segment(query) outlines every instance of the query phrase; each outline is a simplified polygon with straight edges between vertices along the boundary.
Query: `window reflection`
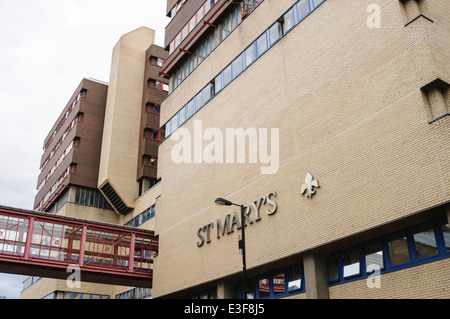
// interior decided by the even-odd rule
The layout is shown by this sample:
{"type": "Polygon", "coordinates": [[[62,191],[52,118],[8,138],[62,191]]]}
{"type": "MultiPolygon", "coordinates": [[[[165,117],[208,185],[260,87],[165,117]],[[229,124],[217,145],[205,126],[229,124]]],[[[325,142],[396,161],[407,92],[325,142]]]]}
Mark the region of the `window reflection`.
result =
{"type": "Polygon", "coordinates": [[[269,29],[270,40],[270,44],[271,46],[278,40],[282,37],[282,27],[281,23],[277,22],[269,29]]]}
{"type": "Polygon", "coordinates": [[[294,9],[294,7],[284,14],[284,29],[286,33],[288,31],[295,26],[294,9]]]}
{"type": "Polygon", "coordinates": [[[283,270],[278,270],[280,271],[275,272],[273,276],[273,288],[275,296],[276,294],[285,293],[286,290],[285,285],[286,283],[285,278],[285,274],[283,270]]]}
{"type": "Polygon", "coordinates": [[[328,263],[329,267],[328,274],[328,279],[333,281],[334,280],[338,280],[339,278],[339,257],[338,253],[333,253],[329,255],[329,259],[328,263]]]}
{"type": "MultiPolygon", "coordinates": [[[[256,58],[255,47],[255,43],[252,43],[249,47],[245,52],[246,60],[246,67],[247,67],[254,62],[256,58]]],[[[216,91],[217,93],[217,90],[216,91]]]]}
{"type": "Polygon", "coordinates": [[[355,275],[359,275],[360,273],[360,263],[359,248],[350,248],[352,249],[345,250],[343,253],[344,269],[343,267],[344,273],[344,277],[354,276],[355,275]]]}
{"type": "Polygon", "coordinates": [[[288,276],[289,280],[288,285],[288,291],[290,292],[301,289],[302,281],[301,283],[301,278],[302,270],[300,265],[290,267],[288,276]]]}
{"type": "Polygon", "coordinates": [[[394,266],[409,262],[409,256],[407,243],[407,239],[405,233],[402,233],[388,237],[388,241],[389,253],[391,262],[391,266],[394,266]]]}
{"type": "Polygon", "coordinates": [[[383,269],[384,267],[382,245],[381,241],[375,241],[377,242],[372,242],[365,245],[365,253],[366,271],[369,273],[375,270],[376,269],[383,269]]]}
{"type": "Polygon", "coordinates": [[[413,236],[417,255],[418,259],[429,257],[438,254],[436,241],[434,233],[433,225],[430,223],[427,224],[416,228],[415,227],[413,236]]]}
{"type": "Polygon", "coordinates": [[[259,292],[259,298],[263,298],[271,296],[270,295],[270,282],[269,277],[264,277],[259,280],[259,286],[258,284],[259,292]]]}
{"type": "Polygon", "coordinates": [[[255,283],[256,283],[255,279],[252,279],[247,281],[247,299],[255,299],[255,283]]]}
{"type": "Polygon", "coordinates": [[[307,0],[301,0],[296,4],[299,18],[300,21],[308,15],[310,11],[309,5],[309,1],[307,0]]]}
{"type": "Polygon", "coordinates": [[[444,239],[445,246],[446,248],[446,252],[450,252],[450,226],[449,224],[445,219],[442,223],[442,227],[441,227],[444,239]]]}

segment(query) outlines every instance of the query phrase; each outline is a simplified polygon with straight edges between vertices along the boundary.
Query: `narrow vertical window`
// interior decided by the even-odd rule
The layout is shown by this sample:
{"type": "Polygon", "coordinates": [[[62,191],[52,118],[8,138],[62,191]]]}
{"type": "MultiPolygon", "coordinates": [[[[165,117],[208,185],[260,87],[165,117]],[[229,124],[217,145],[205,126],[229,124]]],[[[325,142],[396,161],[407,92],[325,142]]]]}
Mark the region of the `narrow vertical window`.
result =
{"type": "Polygon", "coordinates": [[[230,64],[229,66],[224,69],[223,74],[223,85],[224,87],[228,85],[231,82],[232,78],[232,65],[230,64]]]}
{"type": "Polygon", "coordinates": [[[374,270],[374,266],[380,268],[378,269],[383,269],[384,267],[384,263],[382,245],[381,241],[375,241],[373,242],[367,243],[364,248],[365,252],[365,254],[366,272],[370,273],[374,270]]]}
{"type": "Polygon", "coordinates": [[[436,240],[432,223],[428,223],[424,225],[416,228],[415,228],[413,232],[413,236],[416,250],[417,258],[420,259],[433,256],[438,253],[436,240]]]}
{"type": "Polygon", "coordinates": [[[221,91],[223,87],[222,84],[222,73],[220,73],[215,79],[214,83],[215,85],[215,94],[216,94],[221,91]]]}
{"type": "Polygon", "coordinates": [[[259,298],[265,298],[270,296],[270,280],[269,276],[265,276],[259,280],[258,287],[259,294],[259,298]]]}
{"type": "Polygon", "coordinates": [[[271,46],[282,37],[282,26],[280,22],[276,22],[271,28],[270,26],[269,32],[270,42],[270,46],[271,46]]]}
{"type": "Polygon", "coordinates": [[[360,274],[360,255],[359,248],[355,247],[356,248],[351,248],[343,251],[343,260],[344,264],[343,273],[344,277],[348,277],[355,276],[360,274]]]}
{"type": "Polygon", "coordinates": [[[245,53],[245,57],[246,67],[247,67],[253,63],[255,61],[256,57],[255,47],[255,43],[253,43],[246,49],[245,53]]]}
{"type": "Polygon", "coordinates": [[[286,32],[293,28],[295,25],[296,24],[295,20],[294,7],[284,14],[284,28],[285,32],[286,32]]]}
{"type": "Polygon", "coordinates": [[[233,78],[237,77],[243,70],[244,67],[244,63],[243,54],[240,54],[233,62],[233,78]]]}
{"type": "Polygon", "coordinates": [[[262,55],[268,48],[267,39],[267,33],[265,32],[256,40],[257,44],[257,53],[258,57],[262,55]]]}
{"type": "Polygon", "coordinates": [[[334,253],[333,253],[328,256],[328,280],[330,281],[334,281],[339,280],[339,254],[340,253],[336,252],[334,253]]]}
{"type": "Polygon", "coordinates": [[[288,292],[293,292],[301,289],[302,287],[302,267],[299,265],[294,266],[290,267],[288,275],[288,292]]]}
{"type": "Polygon", "coordinates": [[[297,8],[297,9],[299,21],[302,21],[310,12],[309,1],[307,0],[301,0],[296,4],[297,8]]]}
{"type": "Polygon", "coordinates": [[[409,256],[407,240],[406,234],[402,232],[402,233],[390,236],[388,239],[389,254],[391,266],[394,266],[409,262],[409,256]]]}

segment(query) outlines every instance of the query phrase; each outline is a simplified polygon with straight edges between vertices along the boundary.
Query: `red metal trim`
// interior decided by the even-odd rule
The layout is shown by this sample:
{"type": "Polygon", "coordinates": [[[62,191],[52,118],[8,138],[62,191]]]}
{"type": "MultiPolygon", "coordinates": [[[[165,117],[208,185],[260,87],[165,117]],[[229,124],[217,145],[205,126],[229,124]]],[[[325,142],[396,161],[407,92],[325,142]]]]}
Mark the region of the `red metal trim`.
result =
{"type": "Polygon", "coordinates": [[[78,264],[81,267],[85,266],[84,265],[84,259],[86,242],[87,226],[83,224],[82,231],[80,244],[80,248],[78,264]]]}
{"type": "Polygon", "coordinates": [[[126,275],[131,280],[138,278],[151,279],[153,274],[151,267],[153,257],[158,253],[158,240],[154,232],[130,227],[96,222],[23,210],[0,206],[0,215],[7,216],[3,221],[5,236],[0,237],[0,262],[0,270],[6,267],[17,269],[17,273],[26,275],[23,269],[27,267],[39,266],[45,271],[63,273],[68,265],[76,264],[80,267],[81,271],[93,273],[101,279],[101,274],[107,274],[111,282],[111,275],[116,275],[119,281],[124,282],[118,277],[126,275]]]}
{"type": "Polygon", "coordinates": [[[131,272],[135,271],[134,270],[134,261],[135,249],[135,245],[136,235],[133,233],[132,232],[130,240],[129,255],[128,271],[131,272]]]}

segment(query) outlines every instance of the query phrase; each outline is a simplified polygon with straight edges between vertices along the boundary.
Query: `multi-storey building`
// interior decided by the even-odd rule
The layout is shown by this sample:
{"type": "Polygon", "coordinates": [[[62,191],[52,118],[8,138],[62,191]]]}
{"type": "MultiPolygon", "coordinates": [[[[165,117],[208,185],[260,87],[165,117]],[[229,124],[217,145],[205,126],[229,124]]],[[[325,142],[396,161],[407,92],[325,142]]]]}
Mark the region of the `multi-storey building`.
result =
{"type": "MultiPolygon", "coordinates": [[[[41,173],[38,179],[38,192],[35,199],[36,210],[61,215],[148,229],[154,229],[155,203],[159,190],[156,171],[158,154],[158,145],[165,136],[159,125],[161,103],[167,95],[168,81],[160,77],[159,73],[167,56],[167,52],[154,44],[155,32],[147,28],[139,28],[121,37],[113,51],[110,82],[106,84],[95,80],[83,79],[82,81],[45,140],[41,166],[41,173]],[[113,189],[116,180],[125,181],[133,193],[128,193],[126,198],[132,198],[125,210],[118,199],[123,195],[121,187],[117,192],[113,189]],[[121,169],[128,169],[125,180],[121,175],[121,169]],[[110,190],[105,187],[105,175],[108,179],[110,190]],[[127,166],[120,162],[125,159],[127,166]],[[116,166],[116,160],[120,165],[116,166]]],[[[146,298],[151,297],[151,290],[147,288],[117,286],[82,282],[81,288],[68,286],[65,280],[60,280],[36,277],[25,277],[22,298],[146,298]]]]}
{"type": "MultiPolygon", "coordinates": [[[[166,28],[164,49],[153,46],[154,32],[143,27],[123,36],[114,49],[105,107],[97,177],[92,189],[98,189],[107,201],[110,209],[86,207],[72,202],[50,197],[40,204],[58,178],[41,188],[36,201],[36,207],[57,213],[153,229],[159,237],[158,255],[155,259],[152,298],[448,298],[450,289],[450,202],[450,145],[450,69],[447,62],[450,56],[450,7],[447,0],[382,0],[378,1],[324,0],[179,0],[167,0],[167,14],[171,19],[166,28]],[[239,207],[216,205],[216,198],[225,198],[239,207]]],[[[136,294],[147,297],[148,293],[135,287],[87,286],[81,291],[69,291],[61,285],[38,286],[39,281],[24,292],[22,296],[72,296],[71,292],[120,297],[136,294]]],[[[75,163],[77,175],[83,164],[68,158],[65,165],[75,163]]],[[[71,181],[62,181],[60,185],[72,186],[71,181]]]]}
{"type": "Polygon", "coordinates": [[[307,0],[254,1],[167,0],[167,14],[172,18],[166,29],[165,47],[170,52],[161,74],[170,79],[170,93],[161,108],[161,126],[165,126],[166,140],[160,145],[158,175],[161,179],[161,195],[157,200],[158,214],[156,225],[160,246],[155,268],[154,296],[167,298],[192,296],[226,298],[243,296],[243,266],[238,246],[242,225],[238,208],[214,205],[218,196],[245,206],[244,220],[248,298],[449,298],[450,289],[449,229],[450,151],[449,145],[450,69],[449,3],[442,0],[359,1],[307,0]]]}

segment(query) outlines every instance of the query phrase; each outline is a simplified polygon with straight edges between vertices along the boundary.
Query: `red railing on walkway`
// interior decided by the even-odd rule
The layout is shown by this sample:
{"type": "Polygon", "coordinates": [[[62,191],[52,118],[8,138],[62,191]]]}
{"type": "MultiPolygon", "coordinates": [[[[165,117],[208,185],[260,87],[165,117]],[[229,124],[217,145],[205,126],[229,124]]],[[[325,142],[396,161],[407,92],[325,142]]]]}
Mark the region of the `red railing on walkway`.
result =
{"type": "Polygon", "coordinates": [[[158,239],[152,231],[143,230],[131,227],[96,222],[0,206],[0,272],[64,279],[68,278],[72,274],[73,267],[68,270],[69,266],[76,266],[80,271],[81,281],[151,288],[153,271],[152,266],[154,256],[158,254],[158,239]]]}

